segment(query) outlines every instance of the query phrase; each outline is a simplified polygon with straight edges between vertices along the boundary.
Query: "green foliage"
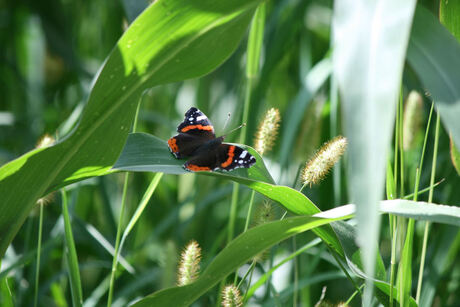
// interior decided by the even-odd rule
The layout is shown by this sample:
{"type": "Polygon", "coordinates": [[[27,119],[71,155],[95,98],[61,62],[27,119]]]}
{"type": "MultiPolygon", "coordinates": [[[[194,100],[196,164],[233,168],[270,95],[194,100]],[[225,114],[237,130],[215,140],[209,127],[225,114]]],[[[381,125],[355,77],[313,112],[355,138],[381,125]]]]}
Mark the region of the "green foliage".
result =
{"type": "MultiPolygon", "coordinates": [[[[324,303],[348,300],[352,307],[377,301],[386,306],[416,306],[414,286],[420,306],[443,305],[459,300],[457,255],[460,248],[460,217],[458,188],[460,179],[451,162],[459,160],[453,144],[460,145],[460,82],[458,2],[439,2],[440,23],[433,13],[412,1],[335,1],[272,1],[147,0],[84,3],[56,0],[51,2],[9,3],[0,9],[3,17],[0,34],[0,92],[0,164],[0,306],[82,305],[86,307],[104,305],[175,306],[219,304],[220,288],[234,280],[245,302],[255,305],[315,305],[320,299],[323,285],[327,287],[324,303]],[[229,111],[232,115],[229,128],[245,122],[239,143],[258,159],[254,167],[226,172],[187,173],[182,167],[184,161],[173,158],[164,140],[172,136],[186,109],[194,104],[208,115],[220,136],[229,111]],[[321,144],[339,135],[346,136],[350,147],[343,160],[320,185],[298,190],[300,169],[321,144]],[[174,285],[177,260],[181,248],[193,238],[202,248],[202,271],[194,283],[179,288],[174,285]],[[260,156],[251,146],[260,118],[270,107],[278,108],[282,117],[280,133],[273,150],[260,156]],[[417,105],[418,127],[405,126],[404,101],[411,90],[426,94],[417,105]],[[252,206],[269,201],[275,221],[253,227],[252,206]],[[34,149],[37,139],[46,132],[57,139],[56,143],[34,149]],[[404,147],[403,126],[418,133],[409,150],[404,147]],[[431,105],[445,126],[428,129],[431,105]],[[51,196],[38,212],[37,200],[50,192],[51,196]],[[130,133],[135,116],[139,133],[130,133]],[[54,192],[66,187],[65,198],[54,192]],[[424,125],[426,134],[422,144],[421,132],[424,125]],[[386,180],[386,200],[382,201],[386,180]]],[[[226,141],[238,141],[237,133],[226,135],[226,141]]]]}
{"type": "Polygon", "coordinates": [[[3,166],[0,173],[0,193],[4,199],[0,224],[0,254],[4,254],[7,247],[32,208],[35,201],[46,193],[54,190],[57,186],[90,177],[106,174],[117,158],[126,140],[140,96],[146,89],[153,86],[200,76],[209,72],[229,56],[241,39],[251,16],[251,8],[258,2],[236,1],[215,3],[199,1],[184,3],[177,1],[159,1],[147,9],[131,26],[118,42],[105,63],[92,89],[87,105],[75,130],[67,137],[53,146],[35,150],[3,166]],[[218,43],[216,37],[226,37],[218,43]],[[200,7],[207,8],[203,12],[200,7]]]}

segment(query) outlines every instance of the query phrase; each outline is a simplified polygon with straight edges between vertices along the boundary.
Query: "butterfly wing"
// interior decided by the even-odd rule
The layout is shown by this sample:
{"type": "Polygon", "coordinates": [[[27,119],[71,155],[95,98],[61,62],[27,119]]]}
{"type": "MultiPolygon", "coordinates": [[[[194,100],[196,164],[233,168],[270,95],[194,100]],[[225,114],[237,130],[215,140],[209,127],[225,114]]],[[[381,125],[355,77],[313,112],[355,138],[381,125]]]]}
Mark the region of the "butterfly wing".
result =
{"type": "Polygon", "coordinates": [[[223,143],[217,148],[219,164],[218,168],[226,171],[230,171],[237,168],[248,168],[257,162],[256,161],[255,157],[251,155],[248,151],[238,146],[223,143]]]}
{"type": "Polygon", "coordinates": [[[168,141],[168,147],[175,157],[179,159],[186,158],[193,156],[199,148],[207,142],[208,142],[208,137],[201,137],[193,134],[179,133],[178,135],[171,137],[168,141]]]}
{"type": "Polygon", "coordinates": [[[192,106],[185,114],[183,122],[179,124],[177,129],[178,135],[171,137],[168,141],[168,146],[170,150],[176,158],[187,158],[196,155],[196,151],[202,146],[215,138],[214,129],[206,115],[198,109],[192,106]]]}
{"type": "Polygon", "coordinates": [[[221,144],[213,150],[202,153],[199,155],[192,158],[184,164],[184,169],[191,171],[210,171],[218,169],[229,171],[238,168],[250,168],[257,160],[247,151],[237,146],[229,144],[221,144]]]}
{"type": "Polygon", "coordinates": [[[195,135],[202,137],[206,137],[207,139],[211,139],[215,138],[214,128],[207,116],[202,112],[198,109],[192,106],[185,114],[183,122],[179,124],[178,129],[177,127],[177,132],[195,135]]]}

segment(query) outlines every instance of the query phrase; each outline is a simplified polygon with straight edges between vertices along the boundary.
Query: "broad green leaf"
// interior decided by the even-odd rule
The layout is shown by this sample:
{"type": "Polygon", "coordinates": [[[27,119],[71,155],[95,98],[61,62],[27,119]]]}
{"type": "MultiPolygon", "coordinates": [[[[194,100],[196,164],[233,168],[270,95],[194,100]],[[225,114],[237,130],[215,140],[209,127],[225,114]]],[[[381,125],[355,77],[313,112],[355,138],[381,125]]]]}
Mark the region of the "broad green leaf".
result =
{"type": "Polygon", "coordinates": [[[97,76],[86,106],[82,114],[79,124],[70,135],[50,147],[33,150],[0,168],[0,194],[2,198],[0,205],[0,255],[3,255],[7,247],[26,218],[37,199],[59,187],[82,179],[105,174],[109,171],[119,155],[126,140],[140,96],[145,89],[161,84],[197,77],[210,72],[231,55],[244,35],[256,6],[261,1],[255,0],[225,0],[221,1],[201,0],[158,0],[142,13],[131,25],[111,52],[97,76]]]}
{"type": "MultiPolygon", "coordinates": [[[[363,249],[363,262],[366,274],[373,277],[380,221],[376,208],[383,194],[387,156],[393,129],[396,104],[400,87],[404,61],[416,1],[382,0],[371,1],[363,0],[339,0],[335,2],[333,23],[334,71],[343,105],[345,133],[349,143],[348,149],[349,169],[348,173],[351,201],[357,205],[358,234],[358,243],[363,249]]],[[[369,305],[372,287],[367,287],[363,305],[369,305]]]]}
{"type": "MultiPolygon", "coordinates": [[[[200,174],[219,177],[226,178],[245,185],[254,190],[281,204],[288,210],[297,215],[312,215],[321,211],[303,194],[289,187],[274,185],[270,175],[266,169],[262,159],[251,147],[245,147],[256,157],[257,163],[249,169],[239,169],[229,172],[200,172],[200,174]]],[[[133,171],[140,171],[161,172],[173,174],[182,174],[187,172],[182,167],[184,160],[175,159],[169,151],[166,142],[151,135],[140,133],[130,134],[130,135],[123,151],[119,159],[114,166],[114,170],[133,171]]],[[[331,246],[343,257],[343,252],[339,242],[332,229],[328,227],[313,230],[316,234],[322,238],[325,242],[331,246]]]]}
{"type": "Polygon", "coordinates": [[[383,201],[380,204],[380,211],[384,213],[389,213],[408,218],[433,222],[452,225],[460,227],[460,207],[435,204],[418,201],[412,201],[400,199],[383,201]]]}
{"type": "Polygon", "coordinates": [[[191,284],[181,287],[176,287],[170,288],[156,292],[142,299],[132,306],[188,306],[229,274],[259,253],[273,245],[296,234],[339,220],[349,218],[348,214],[345,215],[333,218],[299,217],[289,218],[284,220],[269,223],[253,228],[242,234],[228,244],[216,257],[196,281],[191,284]]]}
{"type": "Polygon", "coordinates": [[[424,86],[431,96],[441,117],[443,123],[452,135],[453,139],[456,144],[460,144],[460,123],[458,119],[460,116],[460,72],[460,46],[457,40],[439,22],[428,10],[420,6],[416,10],[407,56],[409,62],[424,86]]]}
{"type": "MultiPolygon", "coordinates": [[[[182,167],[186,160],[178,160],[171,154],[168,148],[167,142],[156,137],[145,133],[131,133],[128,138],[125,146],[118,160],[113,167],[116,170],[129,171],[162,172],[172,174],[182,174],[189,173],[182,167]]],[[[204,174],[209,174],[217,176],[238,176],[269,183],[273,183],[273,180],[265,166],[264,162],[258,153],[253,149],[247,146],[239,145],[247,149],[256,159],[257,163],[248,169],[237,169],[231,172],[220,171],[211,173],[207,172],[201,172],[204,174]]]]}

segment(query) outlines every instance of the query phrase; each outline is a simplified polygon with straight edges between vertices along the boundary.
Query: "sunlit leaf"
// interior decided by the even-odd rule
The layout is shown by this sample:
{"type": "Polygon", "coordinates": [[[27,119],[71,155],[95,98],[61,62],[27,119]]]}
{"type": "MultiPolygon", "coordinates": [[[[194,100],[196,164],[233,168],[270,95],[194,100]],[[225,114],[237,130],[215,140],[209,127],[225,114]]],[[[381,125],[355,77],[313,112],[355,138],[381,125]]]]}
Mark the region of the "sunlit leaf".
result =
{"type": "Polygon", "coordinates": [[[140,96],[145,89],[157,85],[200,76],[210,72],[231,55],[244,35],[253,13],[259,1],[255,0],[246,1],[240,0],[224,1],[192,0],[188,1],[172,0],[160,0],[155,2],[135,20],[121,38],[106,60],[95,80],[89,99],[78,125],[71,134],[53,146],[32,151],[3,166],[0,170],[0,194],[2,198],[0,205],[0,255],[2,255],[29,213],[38,198],[60,186],[90,177],[107,174],[121,152],[131,126],[140,96]]]}

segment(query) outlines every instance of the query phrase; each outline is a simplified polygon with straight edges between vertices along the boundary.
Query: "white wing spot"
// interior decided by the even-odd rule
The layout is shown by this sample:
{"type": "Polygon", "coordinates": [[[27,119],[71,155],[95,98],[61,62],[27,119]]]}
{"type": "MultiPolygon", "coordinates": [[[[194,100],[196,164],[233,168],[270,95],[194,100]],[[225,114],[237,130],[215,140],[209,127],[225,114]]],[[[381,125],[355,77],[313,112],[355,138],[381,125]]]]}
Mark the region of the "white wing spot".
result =
{"type": "Polygon", "coordinates": [[[243,160],[239,160],[238,162],[239,164],[243,164],[244,161],[243,160]]]}
{"type": "Polygon", "coordinates": [[[198,121],[205,120],[207,117],[204,115],[200,115],[202,116],[199,116],[195,119],[198,121]]]}
{"type": "Polygon", "coordinates": [[[240,155],[239,158],[244,159],[248,153],[247,151],[243,151],[240,155]]]}

